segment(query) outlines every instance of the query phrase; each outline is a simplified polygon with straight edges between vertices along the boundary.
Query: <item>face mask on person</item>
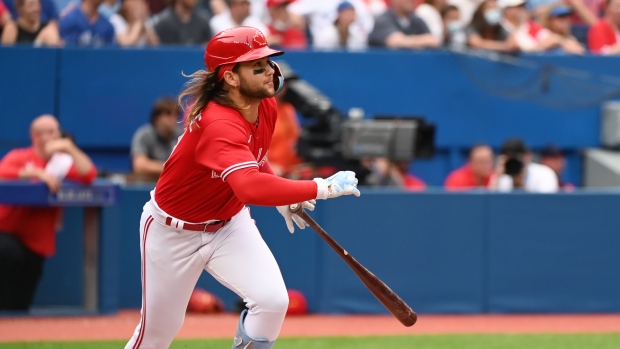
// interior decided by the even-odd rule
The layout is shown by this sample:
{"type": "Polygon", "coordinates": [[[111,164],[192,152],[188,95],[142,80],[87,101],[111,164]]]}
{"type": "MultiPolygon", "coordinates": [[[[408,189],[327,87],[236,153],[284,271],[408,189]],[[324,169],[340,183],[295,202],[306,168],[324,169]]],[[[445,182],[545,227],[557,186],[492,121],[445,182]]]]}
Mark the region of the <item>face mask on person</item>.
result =
{"type": "Polygon", "coordinates": [[[485,11],[484,14],[485,21],[490,25],[496,25],[500,23],[502,16],[501,12],[499,8],[494,8],[485,11]]]}
{"type": "Polygon", "coordinates": [[[104,3],[99,6],[98,9],[99,14],[106,18],[110,18],[113,14],[118,12],[120,9],[120,5],[121,7],[120,1],[118,1],[112,6],[107,5],[109,4],[104,3]]]}
{"type": "Polygon", "coordinates": [[[461,22],[457,20],[455,20],[447,22],[446,27],[447,31],[450,33],[454,33],[462,29],[463,26],[461,22]]]}
{"type": "Polygon", "coordinates": [[[280,20],[275,20],[272,22],[272,26],[278,31],[284,31],[288,29],[289,28],[289,24],[280,20]]]}

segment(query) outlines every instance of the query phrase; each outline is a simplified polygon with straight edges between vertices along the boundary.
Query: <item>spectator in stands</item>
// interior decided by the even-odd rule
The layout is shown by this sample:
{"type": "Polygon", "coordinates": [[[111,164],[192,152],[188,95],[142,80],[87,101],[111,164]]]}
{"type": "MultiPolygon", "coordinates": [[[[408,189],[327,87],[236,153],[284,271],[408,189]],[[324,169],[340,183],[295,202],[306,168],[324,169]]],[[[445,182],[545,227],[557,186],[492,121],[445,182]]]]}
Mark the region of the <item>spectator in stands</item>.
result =
{"type": "MultiPolygon", "coordinates": [[[[59,18],[59,13],[54,0],[40,0],[40,21],[48,23],[58,22],[59,18]]],[[[4,0],[4,4],[10,12],[12,18],[14,19],[19,17],[19,13],[17,9],[16,3],[12,0],[4,0]]]]}
{"type": "Polygon", "coordinates": [[[474,13],[471,22],[467,28],[468,40],[468,45],[473,48],[503,52],[517,52],[519,48],[515,39],[501,24],[502,18],[502,13],[495,0],[484,0],[478,7],[474,13]]]}
{"type": "Polygon", "coordinates": [[[122,1],[118,0],[104,0],[102,4],[98,7],[98,11],[101,15],[107,19],[111,19],[109,18],[114,14],[118,13],[121,7],[121,5],[122,1]]]}
{"type": "Polygon", "coordinates": [[[4,3],[0,0],[0,37],[1,37],[3,30],[8,24],[13,22],[12,19],[11,15],[7,8],[5,7],[4,3]]]}
{"type": "Polygon", "coordinates": [[[45,22],[41,22],[40,17],[41,8],[39,0],[16,0],[15,4],[19,15],[15,21],[7,24],[2,34],[1,41],[2,44],[33,44],[36,46],[59,46],[61,42],[58,30],[58,24],[55,20],[49,23],[45,22]]]}
{"type": "MultiPolygon", "coordinates": [[[[250,12],[251,4],[249,0],[226,0],[228,10],[213,17],[210,22],[211,29],[213,33],[218,33],[224,30],[240,26],[249,26],[257,28],[263,33],[268,33],[266,26],[260,18],[253,16],[250,12]]],[[[267,39],[270,45],[271,43],[267,37],[267,39]]]]}
{"type": "Polygon", "coordinates": [[[314,38],[313,47],[320,49],[337,49],[339,48],[357,50],[367,48],[368,34],[357,20],[355,7],[348,1],[343,1],[338,5],[337,12],[337,17],[333,24],[326,26],[320,33],[320,35],[314,38]]]}
{"type": "Polygon", "coordinates": [[[566,164],[564,153],[558,148],[554,146],[547,146],[541,150],[540,155],[540,163],[547,166],[553,170],[556,175],[558,182],[560,188],[564,190],[573,190],[575,186],[573,184],[562,181],[562,175],[564,171],[566,164]]]}
{"type": "Polygon", "coordinates": [[[289,49],[304,49],[308,47],[308,44],[305,32],[305,28],[292,21],[290,14],[287,8],[290,3],[295,0],[267,0],[267,6],[270,18],[267,31],[265,34],[270,45],[274,46],[278,46],[289,49]]]}
{"type": "Polygon", "coordinates": [[[276,175],[286,177],[296,177],[292,174],[298,170],[298,165],[302,163],[302,159],[297,155],[296,147],[301,131],[296,111],[293,105],[286,100],[287,82],[299,78],[285,62],[278,62],[282,75],[285,80],[285,84],[283,89],[276,97],[278,109],[277,119],[273,133],[268,157],[271,167],[276,175]]]}
{"type": "Polygon", "coordinates": [[[478,188],[487,188],[494,170],[493,163],[493,150],[487,145],[475,145],[470,151],[467,164],[455,170],[449,174],[445,182],[445,189],[456,190],[478,188]]]}
{"type": "MultiPolygon", "coordinates": [[[[296,23],[303,23],[307,18],[307,25],[309,29],[311,46],[314,45],[315,38],[320,38],[326,35],[322,33],[324,30],[333,31],[332,27],[338,16],[338,7],[343,0],[297,0],[290,4],[288,8],[296,23]]],[[[355,12],[355,26],[361,28],[366,36],[372,31],[374,25],[373,6],[369,1],[378,1],[376,0],[346,0],[354,6],[355,12]]]]}
{"type": "Polygon", "coordinates": [[[131,151],[133,172],[141,178],[147,180],[156,180],[163,170],[163,165],[170,155],[180,136],[182,131],[178,124],[180,111],[175,100],[171,98],[160,98],[154,104],[151,112],[150,123],[142,126],[136,131],[133,137],[131,145],[131,151]]]}
{"type": "Polygon", "coordinates": [[[541,22],[545,28],[546,28],[551,32],[559,36],[561,40],[559,48],[564,52],[572,54],[585,54],[585,49],[572,34],[571,29],[571,21],[570,17],[573,12],[570,7],[563,5],[557,5],[549,9],[549,11],[541,16],[541,22]]]}
{"type": "Polygon", "coordinates": [[[367,179],[368,183],[373,186],[384,186],[402,188],[408,190],[415,191],[426,190],[426,183],[412,174],[408,170],[410,164],[406,161],[396,161],[385,158],[377,158],[371,161],[371,172],[367,179]]]}
{"type": "Polygon", "coordinates": [[[553,8],[557,6],[562,5],[570,7],[573,12],[576,16],[572,17],[571,20],[574,24],[580,24],[593,25],[598,20],[605,0],[567,0],[563,1],[553,0],[527,0],[527,8],[538,21],[541,22],[543,17],[553,8]]]}
{"type": "Polygon", "coordinates": [[[502,24],[515,39],[520,51],[527,52],[537,52],[544,51],[561,46],[561,38],[557,35],[544,28],[530,19],[530,15],[525,6],[526,0],[498,0],[498,4],[502,8],[504,20],[502,24]]]}
{"type": "MultiPolygon", "coordinates": [[[[149,13],[154,16],[154,15],[158,14],[167,8],[170,2],[172,1],[168,0],[148,0],[149,9],[149,13]]],[[[207,6],[207,11],[209,11],[209,9],[207,6]]],[[[208,0],[204,0],[208,2],[210,1],[208,0]]]]}
{"type": "Polygon", "coordinates": [[[501,154],[497,159],[495,172],[490,181],[489,185],[489,189],[504,192],[508,192],[514,189],[521,189],[529,192],[546,193],[558,192],[559,184],[556,174],[548,166],[532,162],[531,152],[522,140],[516,138],[507,140],[501,147],[501,154]]]}
{"type": "Polygon", "coordinates": [[[443,43],[444,35],[444,29],[443,22],[441,14],[441,10],[446,6],[446,0],[424,0],[421,4],[416,7],[415,11],[415,15],[422,19],[429,29],[430,33],[438,39],[441,45],[443,43]]]}
{"type": "MultiPolygon", "coordinates": [[[[29,310],[42,272],[45,259],[55,253],[55,229],[61,225],[59,221],[61,209],[54,207],[33,207],[0,205],[0,310],[17,311],[29,310]]],[[[31,123],[30,132],[32,147],[11,150],[0,161],[0,178],[7,180],[33,180],[45,183],[50,192],[58,192],[63,179],[89,184],[96,178],[96,169],[89,157],[74,144],[70,139],[62,138],[57,120],[52,115],[42,115],[31,123]]]]}
{"type": "Polygon", "coordinates": [[[201,7],[196,7],[197,0],[174,0],[168,7],[153,17],[152,23],[156,37],[156,43],[167,44],[200,45],[206,44],[210,40],[213,35],[209,25],[211,15],[208,11],[201,7]]]}
{"type": "Polygon", "coordinates": [[[440,43],[438,39],[432,35],[424,21],[414,14],[414,0],[391,0],[389,9],[384,13],[376,18],[375,25],[369,36],[369,45],[381,47],[418,49],[438,47],[440,43]]]}
{"type": "Polygon", "coordinates": [[[111,23],[105,18],[99,14],[98,8],[104,0],[82,0],[80,6],[75,8],[60,20],[60,34],[66,45],[93,46],[99,46],[114,44],[114,29],[111,23]]]}
{"type": "Polygon", "coordinates": [[[457,49],[461,49],[467,46],[467,29],[461,20],[460,10],[455,5],[447,5],[442,8],[441,14],[443,25],[443,33],[444,33],[442,41],[445,47],[457,49]]]}
{"type": "Polygon", "coordinates": [[[484,0],[448,0],[447,3],[454,6],[458,8],[460,15],[461,21],[464,23],[469,23],[472,21],[473,15],[476,10],[479,6],[484,0]]]}
{"type": "Polygon", "coordinates": [[[154,32],[152,27],[147,25],[148,15],[148,6],[145,0],[124,0],[118,12],[110,15],[109,20],[112,24],[114,28],[116,41],[119,45],[124,47],[133,46],[144,46],[148,44],[155,45],[158,41],[157,36],[154,32]]]}
{"type": "Polygon", "coordinates": [[[598,54],[607,55],[615,55],[620,54],[620,0],[607,0],[603,18],[602,18],[591,27],[588,36],[588,45],[591,51],[598,54]]]}

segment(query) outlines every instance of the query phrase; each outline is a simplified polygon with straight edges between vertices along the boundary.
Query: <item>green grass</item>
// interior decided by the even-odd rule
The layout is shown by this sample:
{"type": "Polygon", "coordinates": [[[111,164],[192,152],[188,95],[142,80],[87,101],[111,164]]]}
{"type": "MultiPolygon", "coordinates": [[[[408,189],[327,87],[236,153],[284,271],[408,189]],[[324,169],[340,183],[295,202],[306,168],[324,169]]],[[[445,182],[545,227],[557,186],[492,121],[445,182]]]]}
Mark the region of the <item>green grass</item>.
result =
{"type": "MultiPolygon", "coordinates": [[[[418,349],[580,349],[620,349],[620,333],[615,334],[579,334],[557,335],[548,334],[538,335],[477,335],[473,334],[461,335],[427,335],[405,336],[375,337],[359,337],[283,338],[279,339],[274,349],[403,349],[407,348],[418,349]]],[[[0,343],[0,349],[80,349],[84,348],[101,349],[115,349],[124,347],[125,341],[101,341],[99,342],[44,342],[22,343],[0,343]]],[[[177,340],[172,344],[171,349],[209,349],[230,348],[233,340],[225,339],[216,340],[177,340]]]]}

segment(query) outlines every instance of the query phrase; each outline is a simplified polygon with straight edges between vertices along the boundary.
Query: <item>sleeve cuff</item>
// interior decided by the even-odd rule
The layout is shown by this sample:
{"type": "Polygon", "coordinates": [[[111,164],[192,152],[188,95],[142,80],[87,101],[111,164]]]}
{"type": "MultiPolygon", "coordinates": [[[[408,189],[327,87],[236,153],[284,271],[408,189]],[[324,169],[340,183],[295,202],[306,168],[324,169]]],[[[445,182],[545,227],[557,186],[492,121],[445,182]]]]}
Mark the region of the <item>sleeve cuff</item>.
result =
{"type": "Polygon", "coordinates": [[[329,185],[327,181],[325,179],[321,178],[314,178],[313,181],[317,183],[317,194],[316,199],[322,199],[324,200],[328,198],[329,192],[329,185]]]}

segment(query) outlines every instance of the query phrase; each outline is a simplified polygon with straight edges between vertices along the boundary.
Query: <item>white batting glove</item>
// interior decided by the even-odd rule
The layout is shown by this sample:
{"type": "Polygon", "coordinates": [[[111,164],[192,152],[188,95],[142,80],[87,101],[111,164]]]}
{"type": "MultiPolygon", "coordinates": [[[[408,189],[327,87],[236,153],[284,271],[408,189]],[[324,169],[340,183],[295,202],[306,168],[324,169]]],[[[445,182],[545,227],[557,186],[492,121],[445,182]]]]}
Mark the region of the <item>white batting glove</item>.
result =
{"type": "MultiPolygon", "coordinates": [[[[290,212],[288,204],[284,206],[277,206],[276,208],[284,218],[288,229],[291,234],[294,233],[294,229],[293,220],[297,226],[301,229],[305,229],[305,227],[309,225],[300,217],[290,212]]],[[[317,200],[310,200],[302,203],[302,207],[308,210],[313,211],[317,200]]]]}
{"type": "Polygon", "coordinates": [[[355,173],[351,171],[340,171],[326,179],[318,178],[313,179],[318,185],[317,199],[322,199],[335,198],[344,195],[354,195],[358,197],[361,195],[357,187],[358,180],[355,173]]]}

